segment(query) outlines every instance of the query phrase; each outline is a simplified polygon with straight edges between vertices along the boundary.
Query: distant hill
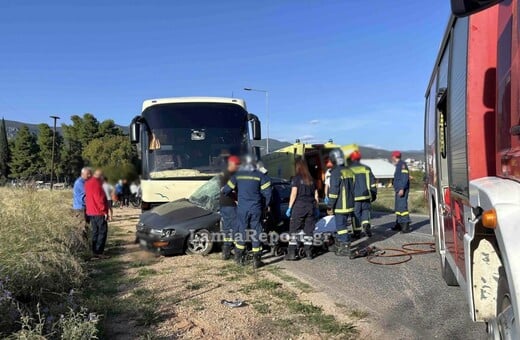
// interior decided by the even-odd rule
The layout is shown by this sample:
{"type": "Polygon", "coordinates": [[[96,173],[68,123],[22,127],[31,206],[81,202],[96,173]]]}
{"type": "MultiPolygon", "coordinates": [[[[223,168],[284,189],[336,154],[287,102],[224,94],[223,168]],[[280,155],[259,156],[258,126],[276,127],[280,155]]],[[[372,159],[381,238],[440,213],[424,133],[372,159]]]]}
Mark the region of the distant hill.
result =
{"type": "MultiPolygon", "coordinates": [[[[19,121],[5,120],[6,127],[8,139],[14,138],[23,125],[26,125],[32,133],[37,134],[38,130],[38,124],[34,124],[21,122],[19,121]]],[[[57,126],[57,132],[61,134],[61,126],[57,126]]]]}
{"type": "MultiPolygon", "coordinates": [[[[32,133],[37,134],[38,130],[38,124],[26,123],[18,121],[9,120],[5,120],[6,127],[8,139],[14,138],[22,126],[26,125],[32,133]]],[[[58,134],[62,134],[62,130],[60,122],[58,120],[56,130],[58,134]]],[[[128,127],[115,124],[119,127],[126,133],[128,133],[128,127]]],[[[52,128],[52,120],[46,123],[52,128]]]]}
{"type": "MultiPolygon", "coordinates": [[[[269,147],[270,151],[274,151],[285,147],[291,145],[291,143],[285,142],[270,138],[269,141],[269,147]]],[[[265,138],[258,141],[253,141],[253,146],[259,146],[261,149],[261,154],[264,155],[266,154],[266,140],[265,138]]]]}
{"type": "MultiPolygon", "coordinates": [[[[360,150],[362,154],[363,158],[371,159],[384,158],[390,158],[391,150],[378,149],[372,147],[360,146],[360,150]]],[[[420,150],[400,150],[402,153],[403,159],[412,158],[418,160],[424,160],[424,151],[420,150]]]]}

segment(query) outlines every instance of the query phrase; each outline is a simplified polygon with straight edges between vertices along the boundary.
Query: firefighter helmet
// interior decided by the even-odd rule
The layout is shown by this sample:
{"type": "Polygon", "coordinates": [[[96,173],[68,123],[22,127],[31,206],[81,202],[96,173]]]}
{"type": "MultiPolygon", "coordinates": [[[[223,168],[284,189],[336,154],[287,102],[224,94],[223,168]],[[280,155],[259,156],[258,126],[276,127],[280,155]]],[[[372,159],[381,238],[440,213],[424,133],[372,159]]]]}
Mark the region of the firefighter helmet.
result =
{"type": "Polygon", "coordinates": [[[340,149],[334,149],[329,153],[329,157],[331,161],[334,165],[344,165],[345,163],[344,155],[342,150],[340,149]]]}
{"type": "Polygon", "coordinates": [[[242,164],[247,166],[256,167],[256,159],[253,155],[249,154],[247,154],[242,157],[242,164]]]}
{"type": "Polygon", "coordinates": [[[361,155],[360,151],[356,150],[351,153],[349,158],[353,161],[357,161],[361,160],[362,155],[361,155]]]}

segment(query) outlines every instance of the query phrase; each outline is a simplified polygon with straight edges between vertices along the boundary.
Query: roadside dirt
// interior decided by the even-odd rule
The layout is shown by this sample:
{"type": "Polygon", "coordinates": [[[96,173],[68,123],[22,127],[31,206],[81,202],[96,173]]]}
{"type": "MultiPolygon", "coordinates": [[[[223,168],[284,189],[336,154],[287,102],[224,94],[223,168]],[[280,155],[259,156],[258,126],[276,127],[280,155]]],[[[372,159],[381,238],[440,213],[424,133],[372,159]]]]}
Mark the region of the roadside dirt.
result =
{"type": "Polygon", "coordinates": [[[93,261],[92,266],[92,279],[94,284],[90,299],[102,306],[105,311],[103,320],[104,338],[111,339],[196,339],[204,337],[219,339],[249,339],[254,338],[275,339],[335,339],[372,338],[367,314],[336,303],[323,292],[315,292],[311,286],[289,275],[274,262],[259,270],[237,266],[230,261],[221,261],[219,252],[205,256],[186,256],[163,257],[141,250],[134,242],[135,225],[139,215],[139,209],[116,209],[114,221],[110,223],[110,229],[107,252],[112,257],[107,260],[93,261]],[[220,303],[222,299],[231,300],[239,299],[245,301],[245,307],[231,308],[220,303]]]}

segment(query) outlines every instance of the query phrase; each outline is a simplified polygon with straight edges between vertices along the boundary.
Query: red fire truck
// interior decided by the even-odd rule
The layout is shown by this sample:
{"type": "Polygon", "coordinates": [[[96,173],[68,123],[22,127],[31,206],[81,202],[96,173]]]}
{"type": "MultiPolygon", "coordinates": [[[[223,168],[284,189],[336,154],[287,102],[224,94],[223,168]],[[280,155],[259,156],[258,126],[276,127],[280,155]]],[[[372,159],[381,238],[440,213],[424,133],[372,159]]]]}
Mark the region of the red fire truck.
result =
{"type": "Polygon", "coordinates": [[[496,339],[520,339],[519,305],[520,301],[520,44],[520,0],[452,0],[452,15],[445,33],[426,94],[425,123],[425,149],[427,164],[428,197],[432,227],[441,261],[442,274],[448,285],[460,285],[467,294],[472,320],[487,322],[490,335],[496,339]]]}

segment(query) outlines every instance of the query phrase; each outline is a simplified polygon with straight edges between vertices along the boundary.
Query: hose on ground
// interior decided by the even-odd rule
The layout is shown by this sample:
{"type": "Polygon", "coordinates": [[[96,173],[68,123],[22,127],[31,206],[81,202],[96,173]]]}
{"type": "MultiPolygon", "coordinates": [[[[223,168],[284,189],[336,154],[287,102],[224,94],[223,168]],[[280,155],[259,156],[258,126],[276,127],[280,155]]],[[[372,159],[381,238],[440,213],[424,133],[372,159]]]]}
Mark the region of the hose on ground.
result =
{"type": "Polygon", "coordinates": [[[393,248],[373,248],[371,252],[366,256],[366,260],[372,264],[381,265],[395,265],[405,263],[411,260],[414,255],[418,255],[431,253],[435,252],[435,244],[431,242],[418,242],[414,243],[407,243],[401,246],[401,249],[393,248]],[[386,261],[384,260],[380,261],[376,260],[382,258],[396,258],[396,261],[386,261]]]}

